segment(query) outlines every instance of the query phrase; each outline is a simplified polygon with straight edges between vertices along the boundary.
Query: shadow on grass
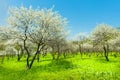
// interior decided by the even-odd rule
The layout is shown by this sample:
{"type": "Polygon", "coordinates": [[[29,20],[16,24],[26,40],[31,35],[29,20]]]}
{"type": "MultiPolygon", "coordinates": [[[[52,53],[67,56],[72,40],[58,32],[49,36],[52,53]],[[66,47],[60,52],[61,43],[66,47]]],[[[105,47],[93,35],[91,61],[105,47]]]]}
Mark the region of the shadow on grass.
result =
{"type": "Polygon", "coordinates": [[[12,68],[7,68],[0,66],[0,75],[7,76],[13,73],[18,74],[18,72],[21,72],[21,70],[18,70],[13,68],[11,69],[12,68]]]}
{"type": "Polygon", "coordinates": [[[74,65],[70,62],[66,60],[60,60],[58,61],[50,61],[50,62],[46,64],[42,64],[35,66],[37,65],[33,65],[31,69],[30,70],[20,69],[19,70],[14,68],[8,68],[1,66],[0,67],[0,78],[2,76],[4,79],[5,77],[12,78],[10,77],[14,78],[14,75],[16,79],[21,79],[23,77],[24,77],[31,74],[35,74],[37,72],[41,73],[44,72],[55,72],[68,70],[76,68],[75,67],[75,65],[74,65]],[[19,77],[21,76],[21,78],[19,77]]]}
{"type": "MultiPolygon", "coordinates": [[[[53,59],[40,59],[39,62],[46,61],[51,61],[53,59]]],[[[20,59],[22,60],[18,61],[19,62],[26,62],[26,59],[20,59]]],[[[32,61],[32,59],[29,59],[29,61],[32,61]]],[[[34,60],[37,61],[37,59],[34,60]]]]}
{"type": "Polygon", "coordinates": [[[90,57],[84,57],[79,59],[83,60],[88,60],[92,58],[90,57]]]}
{"type": "Polygon", "coordinates": [[[105,58],[97,58],[95,59],[97,62],[104,63],[118,63],[119,61],[111,58],[110,57],[108,62],[105,58]]]}
{"type": "Polygon", "coordinates": [[[80,58],[75,58],[72,60],[79,61],[86,61],[92,59],[89,57],[81,57],[83,58],[78,57],[80,58]]]}
{"type": "Polygon", "coordinates": [[[75,64],[74,66],[71,62],[65,60],[53,61],[55,60],[51,61],[50,63],[43,65],[37,66],[33,66],[31,70],[34,70],[35,72],[38,71],[42,71],[40,72],[44,71],[53,72],[60,71],[67,70],[75,68],[75,64]]]}
{"type": "Polygon", "coordinates": [[[21,69],[23,70],[18,70],[14,68],[9,68],[1,67],[0,65],[0,79],[3,80],[29,80],[24,78],[26,78],[26,76],[27,76],[31,74],[33,73],[31,71],[27,71],[24,69],[25,70],[21,69]]]}

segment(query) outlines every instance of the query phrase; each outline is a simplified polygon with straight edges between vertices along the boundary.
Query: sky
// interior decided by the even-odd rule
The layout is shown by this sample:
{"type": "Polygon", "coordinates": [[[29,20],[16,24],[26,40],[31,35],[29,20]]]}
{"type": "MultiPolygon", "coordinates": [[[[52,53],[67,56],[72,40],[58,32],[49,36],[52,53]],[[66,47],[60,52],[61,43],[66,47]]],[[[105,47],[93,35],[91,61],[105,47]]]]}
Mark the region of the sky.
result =
{"type": "Polygon", "coordinates": [[[42,8],[52,8],[50,7],[54,6],[54,11],[58,11],[59,14],[64,17],[68,19],[68,22],[67,29],[71,31],[70,35],[68,35],[72,38],[75,35],[79,33],[86,33],[90,34],[91,31],[95,28],[97,24],[105,23],[110,25],[114,27],[119,27],[120,25],[120,0],[0,0],[0,25],[6,25],[7,23],[8,12],[8,8],[18,6],[16,7],[20,7],[22,5],[26,7],[32,6],[35,9],[39,7],[42,8]]]}

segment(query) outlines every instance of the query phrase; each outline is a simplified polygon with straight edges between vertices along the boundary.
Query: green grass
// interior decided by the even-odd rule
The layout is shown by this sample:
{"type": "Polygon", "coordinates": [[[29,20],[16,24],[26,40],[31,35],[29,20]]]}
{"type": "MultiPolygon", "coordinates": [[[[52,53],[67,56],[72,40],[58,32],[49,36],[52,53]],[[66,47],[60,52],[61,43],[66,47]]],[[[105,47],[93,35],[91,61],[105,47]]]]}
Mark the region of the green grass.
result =
{"type": "Polygon", "coordinates": [[[74,56],[75,57],[70,57],[65,59],[61,58],[58,62],[52,60],[50,55],[48,55],[44,58],[41,57],[41,58],[40,62],[35,61],[31,69],[30,70],[26,70],[25,65],[26,67],[26,63],[25,58],[21,58],[23,59],[19,62],[17,61],[16,57],[14,58],[10,58],[10,60],[5,59],[4,63],[2,65],[0,62],[0,80],[120,80],[120,57],[114,58],[113,56],[109,56],[110,61],[109,62],[105,61],[104,57],[97,57],[93,56],[90,58],[86,57],[88,56],[83,56],[83,59],[80,59],[80,55],[74,56]]]}

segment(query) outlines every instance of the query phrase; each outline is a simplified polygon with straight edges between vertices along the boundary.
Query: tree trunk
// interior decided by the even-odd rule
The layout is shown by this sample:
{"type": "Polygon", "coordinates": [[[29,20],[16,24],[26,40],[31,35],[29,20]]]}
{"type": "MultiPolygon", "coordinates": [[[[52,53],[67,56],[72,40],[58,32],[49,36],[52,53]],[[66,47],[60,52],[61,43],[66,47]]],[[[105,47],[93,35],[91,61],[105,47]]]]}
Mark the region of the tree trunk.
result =
{"type": "Polygon", "coordinates": [[[58,43],[57,47],[58,51],[57,60],[59,60],[60,54],[60,48],[58,43]]]}
{"type": "Polygon", "coordinates": [[[30,55],[28,53],[27,58],[26,60],[27,62],[26,68],[28,71],[29,67],[29,59],[30,55]]]}
{"type": "Polygon", "coordinates": [[[18,55],[18,61],[20,61],[21,57],[22,59],[23,53],[23,49],[21,49],[21,53],[19,54],[18,55]]]}
{"type": "Polygon", "coordinates": [[[104,55],[107,61],[109,61],[108,55],[108,51],[106,50],[108,50],[105,46],[103,47],[104,51],[104,55]]]}
{"type": "Polygon", "coordinates": [[[64,58],[66,58],[66,53],[64,51],[63,56],[64,54],[64,58]]]}
{"type": "Polygon", "coordinates": [[[39,57],[40,53],[38,53],[37,56],[37,62],[39,62],[40,58],[39,57]]]}
{"type": "Polygon", "coordinates": [[[55,60],[55,54],[56,53],[52,52],[52,59],[55,60]]]}
{"type": "Polygon", "coordinates": [[[2,57],[1,63],[5,62],[4,61],[4,57],[6,56],[2,55],[1,57],[2,57]]]}
{"type": "Polygon", "coordinates": [[[37,52],[36,52],[30,64],[29,68],[30,70],[35,59],[37,54],[39,53],[37,52]]]}
{"type": "Polygon", "coordinates": [[[52,50],[51,55],[52,55],[52,59],[55,60],[55,51],[54,46],[52,46],[52,50]]]}
{"type": "Polygon", "coordinates": [[[40,50],[39,49],[41,44],[39,42],[37,49],[37,50],[30,64],[29,68],[30,70],[32,66],[37,54],[41,52],[41,51],[45,45],[43,44],[40,50]]]}
{"type": "Polygon", "coordinates": [[[27,62],[26,68],[28,71],[29,67],[29,60],[30,54],[27,47],[26,46],[26,42],[28,38],[27,35],[27,30],[28,28],[26,26],[25,31],[24,37],[25,35],[25,37],[23,45],[24,45],[24,49],[26,50],[27,56],[26,62],[27,62]]]}
{"type": "Polygon", "coordinates": [[[20,54],[16,55],[18,56],[18,59],[16,60],[20,61],[20,54]]]}
{"type": "Polygon", "coordinates": [[[27,61],[26,69],[29,69],[29,59],[30,55],[28,50],[26,46],[25,47],[26,43],[24,43],[24,46],[27,53],[27,57],[26,61],[27,61]]]}
{"type": "Polygon", "coordinates": [[[79,50],[81,58],[82,60],[82,52],[81,45],[79,45],[79,50]]]}

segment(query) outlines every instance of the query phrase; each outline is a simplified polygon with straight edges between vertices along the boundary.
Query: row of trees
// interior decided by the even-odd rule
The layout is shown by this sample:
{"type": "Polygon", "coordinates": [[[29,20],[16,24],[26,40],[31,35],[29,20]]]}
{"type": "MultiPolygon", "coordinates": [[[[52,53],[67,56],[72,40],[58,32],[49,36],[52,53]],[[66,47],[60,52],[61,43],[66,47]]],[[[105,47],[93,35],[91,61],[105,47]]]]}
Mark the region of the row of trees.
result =
{"type": "MultiPolygon", "coordinates": [[[[28,9],[24,7],[17,8],[17,7],[9,10],[9,15],[8,22],[9,26],[7,27],[1,27],[1,31],[0,34],[1,40],[8,41],[10,42],[10,48],[13,44],[16,50],[20,52],[19,54],[18,52],[18,61],[24,52],[27,54],[27,69],[29,69],[31,68],[34,61],[37,55],[39,61],[39,57],[40,53],[44,52],[43,49],[48,49],[44,47],[46,47],[50,46],[54,48],[56,46],[60,47],[59,43],[63,42],[60,40],[64,40],[66,32],[65,32],[64,28],[66,25],[67,21],[66,19],[61,17],[57,12],[55,12],[51,9],[37,9],[35,10],[31,7],[28,9]],[[31,63],[29,59],[31,54],[33,54],[33,59],[32,57],[31,63]],[[55,42],[54,45],[49,44],[49,43],[53,43],[51,42],[55,42]],[[64,33],[64,37],[63,35],[64,33]]],[[[58,47],[58,59],[60,53],[58,47]]]]}
{"type": "Polygon", "coordinates": [[[91,56],[92,53],[96,53],[97,56],[104,53],[104,55],[107,61],[109,61],[108,54],[110,52],[119,52],[120,48],[119,43],[120,45],[120,35],[119,37],[120,32],[117,29],[113,28],[109,25],[105,24],[101,24],[97,25],[97,26],[89,36],[83,35],[84,34],[79,34],[77,37],[77,39],[71,40],[68,41],[66,38],[68,33],[67,32],[66,28],[65,28],[67,24],[67,20],[60,15],[56,12],[51,9],[36,9],[34,10],[31,6],[30,8],[26,8],[22,6],[23,7],[17,8],[13,8],[9,10],[8,25],[7,27],[0,27],[0,53],[2,57],[6,55],[7,57],[17,55],[18,57],[18,62],[24,54],[25,56],[26,54],[26,68],[29,69],[31,68],[33,63],[36,58],[39,63],[39,59],[40,55],[46,56],[45,55],[49,52],[51,55],[53,60],[56,59],[58,60],[60,57],[60,55],[63,55],[65,59],[67,55],[80,53],[81,59],[84,52],[87,55],[91,56]],[[33,59],[31,60],[30,61],[30,56],[33,59]],[[57,58],[56,56],[57,54],[57,58]]]}
{"type": "MultiPolygon", "coordinates": [[[[81,47],[79,47],[79,50],[82,56],[82,54],[81,49],[84,48],[85,48],[86,43],[89,47],[89,50],[90,48],[92,52],[97,52],[97,56],[98,55],[99,55],[98,53],[104,53],[104,55],[107,61],[109,61],[108,54],[110,52],[119,52],[119,47],[120,49],[119,44],[120,35],[118,34],[120,34],[119,30],[116,29],[111,27],[110,25],[104,24],[100,24],[96,26],[96,27],[91,34],[91,35],[85,38],[85,35],[80,35],[79,34],[78,39],[77,43],[78,42],[77,44],[81,47]]],[[[115,53],[114,55],[116,55],[115,53]]]]}

